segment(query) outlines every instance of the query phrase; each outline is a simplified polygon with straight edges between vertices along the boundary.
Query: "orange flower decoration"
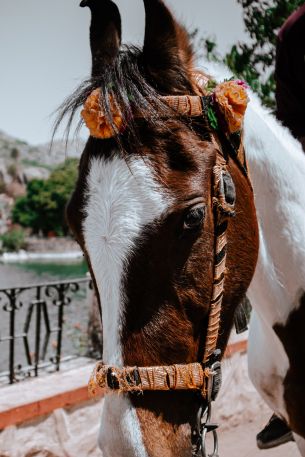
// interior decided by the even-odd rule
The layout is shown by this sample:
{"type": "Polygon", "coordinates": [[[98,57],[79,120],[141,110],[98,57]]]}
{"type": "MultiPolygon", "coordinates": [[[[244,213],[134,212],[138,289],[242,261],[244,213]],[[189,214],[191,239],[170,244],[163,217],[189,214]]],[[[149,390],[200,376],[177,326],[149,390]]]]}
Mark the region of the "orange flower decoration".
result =
{"type": "Polygon", "coordinates": [[[217,85],[214,92],[215,100],[227,124],[228,130],[230,134],[240,131],[242,127],[245,113],[249,99],[247,94],[246,87],[245,83],[237,81],[228,81],[217,85]]]}
{"type": "MultiPolygon", "coordinates": [[[[84,105],[84,108],[81,113],[85,123],[89,130],[92,137],[103,139],[108,139],[115,136],[116,132],[112,127],[108,119],[105,114],[102,110],[100,103],[100,89],[95,89],[90,95],[87,99],[84,105]]],[[[118,106],[113,97],[110,97],[110,101],[113,120],[113,123],[116,127],[119,132],[123,130],[124,126],[121,112],[118,106]]]]}

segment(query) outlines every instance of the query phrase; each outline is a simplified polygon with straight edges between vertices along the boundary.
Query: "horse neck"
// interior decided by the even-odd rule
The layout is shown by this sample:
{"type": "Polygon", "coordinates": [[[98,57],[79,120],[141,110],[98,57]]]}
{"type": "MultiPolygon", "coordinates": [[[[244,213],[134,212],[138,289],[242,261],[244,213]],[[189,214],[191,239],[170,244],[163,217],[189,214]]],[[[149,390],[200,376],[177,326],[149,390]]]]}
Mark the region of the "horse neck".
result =
{"type": "Polygon", "coordinates": [[[299,305],[299,289],[304,289],[305,267],[305,258],[304,254],[305,238],[304,226],[305,220],[304,198],[305,190],[305,157],[300,145],[281,124],[263,108],[255,96],[251,95],[251,101],[245,121],[245,146],[254,190],[256,206],[260,229],[260,247],[259,258],[255,276],[250,289],[250,293],[253,297],[253,304],[261,315],[272,325],[276,322],[285,322],[292,309],[299,305]]]}

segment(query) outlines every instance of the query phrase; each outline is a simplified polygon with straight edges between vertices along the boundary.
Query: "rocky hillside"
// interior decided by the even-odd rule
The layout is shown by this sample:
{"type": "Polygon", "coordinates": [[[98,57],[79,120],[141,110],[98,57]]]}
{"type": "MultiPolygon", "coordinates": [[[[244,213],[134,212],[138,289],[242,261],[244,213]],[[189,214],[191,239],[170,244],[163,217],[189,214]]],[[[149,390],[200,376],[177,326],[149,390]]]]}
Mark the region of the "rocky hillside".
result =
{"type": "Polygon", "coordinates": [[[23,141],[10,136],[0,130],[0,173],[6,183],[10,180],[9,176],[12,172],[12,165],[18,163],[19,170],[25,175],[27,179],[40,178],[46,178],[54,167],[64,161],[68,157],[79,157],[84,146],[84,142],[80,140],[73,142],[69,142],[66,149],[65,143],[60,141],[55,141],[51,149],[49,144],[34,146],[23,141]]]}
{"type": "Polygon", "coordinates": [[[29,144],[24,141],[18,139],[10,136],[0,130],[0,158],[6,162],[11,160],[12,156],[12,150],[16,148],[19,152],[19,160],[26,166],[28,165],[50,169],[64,161],[66,157],[78,157],[80,154],[84,146],[84,142],[80,140],[73,142],[69,142],[66,150],[65,142],[61,141],[55,141],[51,149],[50,148],[50,144],[46,144],[35,146],[29,144]]]}

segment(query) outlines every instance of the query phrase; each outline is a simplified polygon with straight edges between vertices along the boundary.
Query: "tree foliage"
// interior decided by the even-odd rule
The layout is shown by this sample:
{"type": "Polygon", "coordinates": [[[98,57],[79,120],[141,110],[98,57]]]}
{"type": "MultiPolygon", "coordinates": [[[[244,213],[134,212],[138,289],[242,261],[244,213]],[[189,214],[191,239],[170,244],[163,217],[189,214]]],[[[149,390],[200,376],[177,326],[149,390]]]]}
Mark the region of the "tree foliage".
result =
{"type": "Polygon", "coordinates": [[[13,221],[24,227],[28,227],[32,229],[35,234],[41,232],[46,236],[49,232],[53,232],[58,235],[62,235],[67,233],[67,227],[64,218],[65,207],[70,196],[74,188],[77,176],[77,160],[69,159],[63,165],[56,168],[47,180],[35,179],[28,183],[26,196],[17,199],[13,211],[13,221]]]}
{"type": "Polygon", "coordinates": [[[232,71],[236,76],[247,81],[254,91],[258,93],[263,103],[267,106],[273,109],[275,108],[275,100],[274,96],[275,88],[275,82],[274,71],[275,63],[277,34],[280,28],[288,17],[300,6],[304,4],[304,0],[237,0],[243,9],[243,16],[246,30],[250,38],[249,42],[239,42],[232,46],[231,50],[224,56],[220,56],[217,50],[217,43],[212,39],[204,39],[203,41],[206,57],[211,60],[223,61],[232,71]]]}

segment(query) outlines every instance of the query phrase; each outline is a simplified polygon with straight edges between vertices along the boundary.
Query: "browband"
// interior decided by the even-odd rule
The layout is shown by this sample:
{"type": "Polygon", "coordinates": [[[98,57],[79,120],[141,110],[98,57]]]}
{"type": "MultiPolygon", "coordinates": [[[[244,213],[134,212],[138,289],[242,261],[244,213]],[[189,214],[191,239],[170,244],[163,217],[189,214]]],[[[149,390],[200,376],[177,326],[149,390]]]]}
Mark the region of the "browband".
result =
{"type": "MultiPolygon", "coordinates": [[[[248,102],[248,97],[246,89],[246,85],[243,81],[235,80],[230,80],[217,85],[211,90],[206,92],[205,96],[195,95],[160,96],[159,100],[172,109],[174,115],[193,117],[205,116],[208,120],[211,127],[214,131],[221,131],[228,136],[235,134],[241,131],[244,117],[248,102]]],[[[92,137],[103,139],[111,138],[124,131],[126,127],[118,104],[113,95],[111,95],[109,101],[112,113],[112,126],[102,108],[100,99],[101,95],[100,89],[95,89],[89,96],[84,104],[84,108],[81,113],[83,119],[89,130],[92,137]]],[[[134,118],[142,118],[141,114],[137,114],[135,109],[134,118]]]]}

